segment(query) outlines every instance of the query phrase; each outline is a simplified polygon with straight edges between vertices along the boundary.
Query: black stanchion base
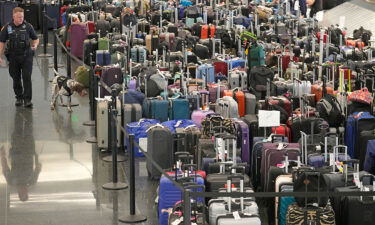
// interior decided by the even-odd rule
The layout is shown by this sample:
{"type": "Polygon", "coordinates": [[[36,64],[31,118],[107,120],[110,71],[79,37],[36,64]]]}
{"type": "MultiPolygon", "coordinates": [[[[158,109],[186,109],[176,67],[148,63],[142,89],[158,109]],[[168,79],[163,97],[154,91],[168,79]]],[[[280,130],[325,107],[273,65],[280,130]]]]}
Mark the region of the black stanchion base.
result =
{"type": "Polygon", "coordinates": [[[46,53],[47,54],[42,53],[43,54],[39,54],[38,57],[43,58],[53,57],[51,56],[53,55],[46,53]]]}
{"type": "Polygon", "coordinates": [[[92,143],[93,144],[97,143],[97,138],[95,137],[89,137],[91,138],[87,138],[86,141],[88,143],[92,143]]]}
{"type": "MultiPolygon", "coordinates": [[[[59,104],[59,106],[64,107],[68,107],[68,106],[65,102],[64,104],[59,104]]],[[[69,106],[73,107],[79,106],[79,104],[72,104],[69,106]]]]}
{"type": "Polygon", "coordinates": [[[122,190],[128,188],[128,185],[124,183],[119,182],[115,183],[114,183],[110,182],[112,183],[107,183],[102,186],[103,189],[108,190],[122,190]]]}
{"type": "Polygon", "coordinates": [[[95,120],[89,120],[91,121],[87,121],[82,124],[85,126],[95,126],[96,124],[95,120]]]}
{"type": "Polygon", "coordinates": [[[127,223],[138,223],[143,222],[147,220],[147,217],[143,215],[129,215],[121,217],[119,219],[120,222],[127,223]]]}
{"type": "MultiPolygon", "coordinates": [[[[60,68],[64,67],[64,65],[62,64],[57,64],[57,67],[60,68]]],[[[54,64],[49,64],[48,68],[49,67],[50,68],[54,68],[54,64]]]]}
{"type": "MultiPolygon", "coordinates": [[[[117,162],[124,162],[126,160],[125,156],[118,154],[117,155],[117,162]]],[[[102,158],[103,161],[108,162],[112,162],[112,155],[108,155],[110,156],[106,156],[102,158]]]]}

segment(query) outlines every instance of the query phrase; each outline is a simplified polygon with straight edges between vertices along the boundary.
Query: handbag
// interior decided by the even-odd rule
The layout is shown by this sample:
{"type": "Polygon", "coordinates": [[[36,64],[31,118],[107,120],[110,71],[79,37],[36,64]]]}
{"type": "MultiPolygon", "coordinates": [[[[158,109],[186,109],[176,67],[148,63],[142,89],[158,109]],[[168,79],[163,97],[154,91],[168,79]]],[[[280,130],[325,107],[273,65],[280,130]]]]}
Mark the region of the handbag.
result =
{"type": "Polygon", "coordinates": [[[371,93],[369,92],[367,88],[363,88],[363,89],[352,92],[349,96],[349,101],[361,103],[371,105],[373,101],[373,97],[371,93]]]}

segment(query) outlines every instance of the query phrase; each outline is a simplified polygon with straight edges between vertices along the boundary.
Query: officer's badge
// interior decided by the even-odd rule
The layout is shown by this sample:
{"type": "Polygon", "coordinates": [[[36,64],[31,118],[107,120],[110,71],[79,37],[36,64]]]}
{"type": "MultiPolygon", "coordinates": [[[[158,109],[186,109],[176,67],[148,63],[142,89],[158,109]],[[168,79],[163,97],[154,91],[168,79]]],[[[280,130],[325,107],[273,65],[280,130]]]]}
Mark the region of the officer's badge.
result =
{"type": "Polygon", "coordinates": [[[26,26],[25,23],[24,25],[23,23],[22,28],[24,28],[25,30],[26,26]]]}

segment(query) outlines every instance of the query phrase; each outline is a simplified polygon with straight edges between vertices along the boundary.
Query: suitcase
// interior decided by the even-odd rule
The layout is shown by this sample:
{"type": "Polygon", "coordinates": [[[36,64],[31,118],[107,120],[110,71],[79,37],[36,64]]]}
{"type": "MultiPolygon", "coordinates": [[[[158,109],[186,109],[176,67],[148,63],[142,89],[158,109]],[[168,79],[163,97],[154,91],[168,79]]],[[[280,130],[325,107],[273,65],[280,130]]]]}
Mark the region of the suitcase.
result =
{"type": "Polygon", "coordinates": [[[96,64],[100,66],[106,66],[110,64],[111,64],[111,56],[108,50],[97,50],[96,53],[96,64]]]}
{"type": "Polygon", "coordinates": [[[209,38],[214,38],[215,37],[216,27],[215,25],[210,25],[209,28],[209,38]]]}
{"type": "Polygon", "coordinates": [[[194,110],[191,116],[192,121],[193,120],[197,127],[201,128],[202,126],[201,122],[202,124],[203,119],[205,119],[207,115],[214,114],[215,112],[211,110],[204,110],[196,109],[198,110],[194,110]]]}
{"type": "Polygon", "coordinates": [[[166,100],[151,99],[153,98],[149,99],[145,99],[142,106],[143,116],[147,118],[152,118],[160,121],[161,122],[167,121],[168,120],[169,108],[169,102],[166,100]]]}
{"type": "Polygon", "coordinates": [[[224,96],[228,96],[233,97],[233,98],[238,104],[238,113],[240,117],[246,116],[245,115],[245,96],[244,92],[243,92],[237,88],[238,89],[230,90],[225,90],[224,92],[224,96]]]}
{"type": "Polygon", "coordinates": [[[18,6],[18,2],[14,1],[1,1],[0,4],[0,27],[2,27],[11,22],[13,18],[12,16],[13,14],[12,12],[14,8],[18,6]]]}
{"type": "Polygon", "coordinates": [[[296,203],[289,205],[286,217],[286,224],[291,225],[304,224],[308,223],[311,224],[315,224],[334,225],[336,224],[335,219],[335,215],[333,210],[330,204],[328,204],[324,207],[309,206],[307,207],[299,207],[296,203]]]}
{"type": "MultiPolygon", "coordinates": [[[[183,196],[181,190],[177,187],[167,178],[163,176],[162,176],[160,180],[158,196],[159,196],[158,203],[159,225],[167,225],[168,223],[168,212],[164,211],[167,210],[172,207],[177,203],[175,202],[181,201],[183,196]]],[[[177,176],[177,182],[182,183],[194,183],[198,185],[205,185],[204,180],[202,177],[194,175],[194,176],[185,177],[177,176]]],[[[197,198],[198,202],[203,202],[203,198],[197,198]]],[[[203,187],[198,189],[194,191],[203,191],[203,187]]],[[[175,179],[176,181],[176,176],[175,179]]]]}
{"type": "Polygon", "coordinates": [[[216,103],[216,100],[224,96],[224,91],[229,89],[228,88],[226,85],[218,83],[219,84],[208,84],[209,94],[209,102],[212,103],[216,103]],[[220,86],[220,92],[219,90],[220,96],[216,95],[218,94],[218,89],[220,86]]]}
{"type": "Polygon", "coordinates": [[[124,104],[124,124],[126,128],[126,125],[132,122],[136,122],[140,120],[142,117],[142,106],[139,104],[124,104]]]}
{"type": "MultiPolygon", "coordinates": [[[[123,77],[122,72],[120,67],[116,66],[108,66],[103,68],[101,78],[105,84],[109,87],[110,87],[114,84],[122,84],[123,81],[123,77]]],[[[112,94],[110,93],[108,93],[106,89],[103,87],[101,87],[100,96],[102,97],[107,96],[112,94]]]]}
{"type": "MultiPolygon", "coordinates": [[[[259,215],[259,211],[258,206],[254,198],[246,198],[240,197],[242,198],[232,198],[216,199],[212,199],[208,202],[208,206],[209,224],[213,225],[217,224],[217,219],[220,215],[224,215],[229,214],[234,211],[239,211],[242,213],[253,215],[259,215]]],[[[228,176],[227,181],[228,185],[226,189],[220,190],[220,192],[234,192],[234,188],[232,186],[231,179],[237,177],[241,177],[239,188],[237,185],[236,189],[240,191],[236,191],[243,193],[246,192],[254,192],[250,187],[245,190],[243,176],[233,175],[235,176],[228,176]]]]}
{"type": "Polygon", "coordinates": [[[86,22],[88,29],[88,33],[90,34],[91,33],[95,33],[95,23],[92,21],[88,21],[86,22]]]}
{"type": "Polygon", "coordinates": [[[35,30],[38,30],[40,28],[39,19],[39,5],[35,3],[31,3],[27,4],[21,4],[20,7],[24,9],[24,19],[33,26],[35,30]]]}
{"type": "Polygon", "coordinates": [[[233,97],[229,96],[223,96],[223,98],[218,99],[217,102],[215,109],[215,112],[221,115],[222,117],[227,118],[239,118],[238,105],[238,104],[234,99],[233,97]]]}
{"type": "Polygon", "coordinates": [[[56,23],[56,28],[59,28],[60,26],[59,20],[60,18],[60,4],[51,4],[45,3],[45,7],[46,13],[50,18],[55,19],[55,22],[49,20],[48,21],[48,29],[53,29],[55,27],[55,23],[56,23]]]}
{"type": "Polygon", "coordinates": [[[171,50],[173,45],[174,45],[175,34],[173,33],[161,33],[159,37],[160,40],[159,41],[160,43],[164,41],[166,41],[168,44],[168,49],[171,50]]]}
{"type": "Polygon", "coordinates": [[[228,75],[228,64],[225,62],[219,61],[221,62],[214,62],[213,65],[215,69],[215,74],[219,74],[220,73],[224,75],[228,75]]]}
{"type": "Polygon", "coordinates": [[[249,128],[247,124],[243,121],[240,119],[234,119],[235,127],[236,125],[237,135],[237,142],[238,144],[241,149],[241,156],[242,162],[246,162],[249,166],[250,164],[250,155],[249,136],[249,128]]]}
{"type": "Polygon", "coordinates": [[[87,38],[88,31],[87,29],[87,25],[84,23],[72,23],[70,28],[71,28],[70,40],[71,46],[71,54],[79,58],[83,58],[84,51],[83,50],[84,40],[88,39],[87,38]]]}
{"type": "Polygon", "coordinates": [[[291,160],[297,160],[297,159],[300,155],[300,145],[297,143],[285,143],[282,145],[282,149],[279,149],[279,144],[269,143],[267,143],[263,145],[261,160],[260,170],[261,176],[264,175],[261,178],[261,185],[266,192],[266,186],[268,179],[269,181],[268,175],[269,177],[269,169],[273,166],[277,166],[277,164],[281,163],[284,159],[285,154],[288,154],[288,159],[291,160]]]}
{"type": "Polygon", "coordinates": [[[209,29],[210,29],[208,25],[202,25],[201,27],[200,38],[203,39],[207,39],[209,36],[209,29]]]}
{"type": "Polygon", "coordinates": [[[190,119],[189,106],[189,101],[186,99],[174,99],[170,101],[169,115],[169,119],[172,120],[186,119],[190,119]]]}
{"type": "Polygon", "coordinates": [[[101,19],[96,22],[96,30],[100,35],[100,37],[106,37],[108,33],[109,33],[111,29],[110,22],[103,19],[101,19]]]}
{"type": "Polygon", "coordinates": [[[277,135],[282,135],[288,138],[288,140],[292,140],[290,127],[286,126],[288,125],[282,124],[280,126],[275,128],[274,126],[272,129],[272,133],[279,134],[277,135]]]}
{"type": "MultiPolygon", "coordinates": [[[[97,137],[97,145],[99,149],[106,149],[109,147],[108,132],[109,120],[108,107],[109,101],[105,99],[99,99],[97,105],[96,133],[97,137]]],[[[120,127],[122,123],[121,105],[121,101],[118,97],[116,103],[116,107],[118,112],[117,117],[118,122],[117,125],[117,147],[120,147],[122,142],[121,135],[121,131],[120,127]]]]}
{"type": "Polygon", "coordinates": [[[245,114],[248,115],[250,114],[255,115],[256,113],[256,96],[253,94],[245,92],[245,114]]]}
{"type": "Polygon", "coordinates": [[[110,50],[110,40],[108,38],[104,37],[100,38],[99,37],[98,44],[98,50],[110,50]]]}
{"type": "MultiPolygon", "coordinates": [[[[172,133],[168,128],[155,125],[154,127],[150,128],[147,133],[147,152],[149,156],[151,156],[154,161],[163,169],[167,169],[171,168],[173,164],[172,133]]],[[[160,179],[161,174],[153,165],[149,159],[147,159],[147,169],[149,176],[153,179],[160,179]]]]}
{"type": "Polygon", "coordinates": [[[216,225],[257,225],[261,225],[262,223],[259,216],[258,215],[254,215],[244,214],[239,213],[239,219],[236,217],[234,217],[234,214],[221,215],[217,218],[216,225]]]}
{"type": "Polygon", "coordinates": [[[83,45],[83,52],[84,50],[83,61],[84,61],[86,65],[91,66],[91,62],[95,62],[96,58],[96,52],[98,49],[98,44],[96,40],[94,39],[85,39],[83,45]]]}
{"type": "Polygon", "coordinates": [[[204,79],[205,82],[211,83],[215,83],[215,77],[214,68],[213,66],[208,64],[204,64],[204,65],[199,66],[196,71],[196,78],[199,79],[204,79]]]}

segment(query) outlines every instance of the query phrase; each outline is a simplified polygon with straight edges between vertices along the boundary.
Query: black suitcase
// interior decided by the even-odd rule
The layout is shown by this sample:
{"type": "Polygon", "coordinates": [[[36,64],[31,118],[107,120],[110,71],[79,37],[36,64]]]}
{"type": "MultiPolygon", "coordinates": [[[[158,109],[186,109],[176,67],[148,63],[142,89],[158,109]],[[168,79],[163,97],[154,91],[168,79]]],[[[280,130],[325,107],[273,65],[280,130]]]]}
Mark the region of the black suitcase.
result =
{"type": "Polygon", "coordinates": [[[24,9],[24,17],[25,21],[29,23],[33,26],[35,30],[38,30],[40,28],[39,19],[39,8],[38,4],[35,4],[31,3],[29,4],[21,4],[20,7],[24,9]]]}
{"type": "Polygon", "coordinates": [[[90,39],[86,39],[84,42],[84,63],[89,66],[91,66],[90,63],[91,62],[95,62],[96,58],[96,50],[98,50],[98,42],[94,39],[88,40],[90,39]],[[90,54],[92,54],[91,57],[90,59],[90,54]]]}
{"type": "MultiPolygon", "coordinates": [[[[147,151],[148,155],[152,157],[153,160],[163,169],[167,169],[172,168],[173,164],[173,139],[171,131],[167,128],[163,127],[155,126],[148,131],[147,136],[147,151]]],[[[149,159],[147,159],[147,170],[149,175],[152,179],[156,179],[160,178],[161,174],[153,165],[149,159]]]]}

